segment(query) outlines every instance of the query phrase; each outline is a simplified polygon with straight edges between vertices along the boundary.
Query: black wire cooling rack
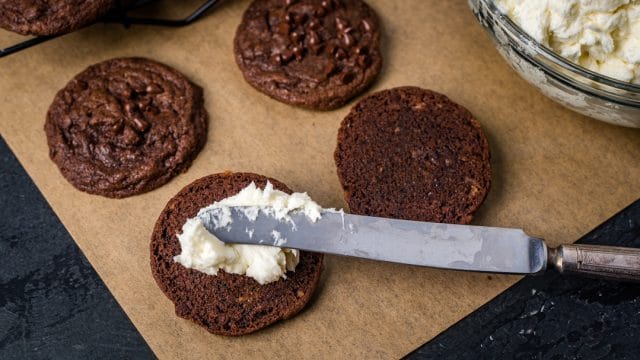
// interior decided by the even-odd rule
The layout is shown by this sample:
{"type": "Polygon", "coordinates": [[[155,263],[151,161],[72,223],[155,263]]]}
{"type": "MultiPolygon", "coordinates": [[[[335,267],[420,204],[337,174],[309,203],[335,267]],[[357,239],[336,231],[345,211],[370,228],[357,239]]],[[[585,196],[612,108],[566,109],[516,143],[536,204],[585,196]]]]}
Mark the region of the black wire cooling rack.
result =
{"type": "MultiPolygon", "coordinates": [[[[188,25],[200,18],[206,12],[222,0],[207,0],[188,16],[182,19],[162,19],[156,18],[134,17],[128,15],[129,11],[151,2],[155,0],[138,0],[131,5],[125,8],[115,8],[99,19],[95,23],[99,22],[108,23],[118,23],[127,27],[133,25],[145,25],[175,27],[180,27],[188,25]]],[[[0,49],[0,58],[16,53],[20,51],[66,34],[67,33],[48,36],[38,36],[8,47],[0,49]]]]}

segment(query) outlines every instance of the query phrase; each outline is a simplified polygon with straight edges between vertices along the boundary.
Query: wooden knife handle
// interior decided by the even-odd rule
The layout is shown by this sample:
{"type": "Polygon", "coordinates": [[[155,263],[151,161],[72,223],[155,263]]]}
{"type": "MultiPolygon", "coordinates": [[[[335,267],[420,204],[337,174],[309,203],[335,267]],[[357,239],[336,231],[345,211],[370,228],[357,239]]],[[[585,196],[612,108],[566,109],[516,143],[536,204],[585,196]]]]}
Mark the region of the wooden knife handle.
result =
{"type": "Polygon", "coordinates": [[[549,250],[548,264],[553,267],[561,273],[569,275],[580,275],[590,277],[603,278],[614,280],[640,282],[640,248],[634,248],[592,245],[573,244],[575,245],[562,245],[556,248],[549,250]]]}

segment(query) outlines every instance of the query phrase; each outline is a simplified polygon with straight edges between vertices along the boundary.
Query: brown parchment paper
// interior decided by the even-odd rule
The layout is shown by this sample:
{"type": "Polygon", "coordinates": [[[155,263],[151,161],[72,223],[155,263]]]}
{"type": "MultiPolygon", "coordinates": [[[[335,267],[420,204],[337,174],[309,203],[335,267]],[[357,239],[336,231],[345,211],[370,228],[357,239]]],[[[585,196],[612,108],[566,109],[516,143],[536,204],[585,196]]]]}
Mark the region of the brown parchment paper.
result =
{"type": "MultiPolygon", "coordinates": [[[[212,335],[190,322],[175,317],[172,303],[160,292],[151,275],[149,265],[149,239],[154,222],[169,198],[185,185],[201,176],[226,170],[251,171],[278,178],[297,191],[306,191],[325,207],[344,207],[333,160],[336,132],[350,105],[331,112],[314,112],[294,108],[269,99],[246,84],[232,57],[232,38],[248,1],[227,1],[190,27],[177,29],[99,24],[0,60],[0,132],[130,318],[160,358],[371,358],[397,358],[416,348],[517,281],[517,277],[443,271],[329,256],[319,292],[309,307],[295,318],[248,336],[229,338],[212,335]],[[43,125],[46,111],[56,91],[86,66],[116,56],[146,56],[174,66],[203,87],[210,118],[209,140],[189,171],[153,192],[120,201],[80,193],[65,181],[48,157],[43,125]]],[[[372,90],[412,84],[442,92],[471,110],[483,124],[492,145],[493,189],[475,220],[476,224],[522,228],[555,244],[571,242],[640,196],[640,131],[612,126],[577,115],[546,99],[517,76],[500,57],[485,32],[472,16],[464,0],[369,0],[384,24],[384,70],[372,90]]],[[[163,1],[147,9],[148,13],[184,15],[200,1],[163,1]]],[[[0,30],[0,46],[22,38],[0,30]]]]}

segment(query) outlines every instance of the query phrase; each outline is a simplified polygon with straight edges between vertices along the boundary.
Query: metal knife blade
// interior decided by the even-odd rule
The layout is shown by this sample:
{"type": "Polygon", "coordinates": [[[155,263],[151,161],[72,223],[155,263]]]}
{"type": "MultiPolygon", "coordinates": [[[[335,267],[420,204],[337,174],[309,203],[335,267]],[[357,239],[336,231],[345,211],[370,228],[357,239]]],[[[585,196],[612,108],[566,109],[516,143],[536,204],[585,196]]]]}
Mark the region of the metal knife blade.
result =
{"type": "Polygon", "coordinates": [[[216,228],[218,213],[206,212],[200,214],[204,227],[222,241],[228,243],[259,244],[399,263],[439,268],[485,272],[517,274],[529,274],[544,271],[547,265],[547,248],[543,240],[529,236],[522,230],[516,229],[410,221],[330,212],[324,212],[319,220],[312,222],[302,213],[291,213],[291,222],[277,220],[260,212],[253,221],[247,217],[243,208],[230,208],[232,223],[228,226],[216,228]]]}

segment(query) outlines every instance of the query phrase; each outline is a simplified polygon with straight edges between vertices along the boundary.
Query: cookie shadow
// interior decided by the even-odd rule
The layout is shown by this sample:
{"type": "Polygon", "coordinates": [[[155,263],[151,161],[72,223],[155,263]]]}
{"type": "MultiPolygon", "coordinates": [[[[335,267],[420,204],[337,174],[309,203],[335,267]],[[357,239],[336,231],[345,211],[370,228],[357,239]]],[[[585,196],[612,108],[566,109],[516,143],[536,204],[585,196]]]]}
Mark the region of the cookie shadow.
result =
{"type": "Polygon", "coordinates": [[[312,296],[307,304],[300,312],[301,314],[315,306],[319,298],[322,296],[327,280],[331,275],[332,270],[332,266],[329,266],[326,254],[323,260],[323,270],[317,286],[312,296]]]}
{"type": "Polygon", "coordinates": [[[504,176],[506,172],[506,165],[504,159],[504,153],[493,133],[487,129],[483,129],[490,145],[491,157],[491,185],[487,196],[482,205],[475,214],[473,221],[474,224],[488,224],[492,214],[491,210],[501,208],[504,200],[504,191],[507,180],[504,176]]]}
{"type": "Polygon", "coordinates": [[[368,89],[375,86],[379,83],[383,83],[387,76],[390,58],[389,54],[392,54],[393,48],[393,37],[389,35],[389,30],[386,25],[387,21],[384,21],[380,15],[382,12],[374,8],[374,10],[378,16],[378,20],[380,33],[380,50],[382,58],[382,66],[380,72],[376,78],[372,83],[368,89]]]}

